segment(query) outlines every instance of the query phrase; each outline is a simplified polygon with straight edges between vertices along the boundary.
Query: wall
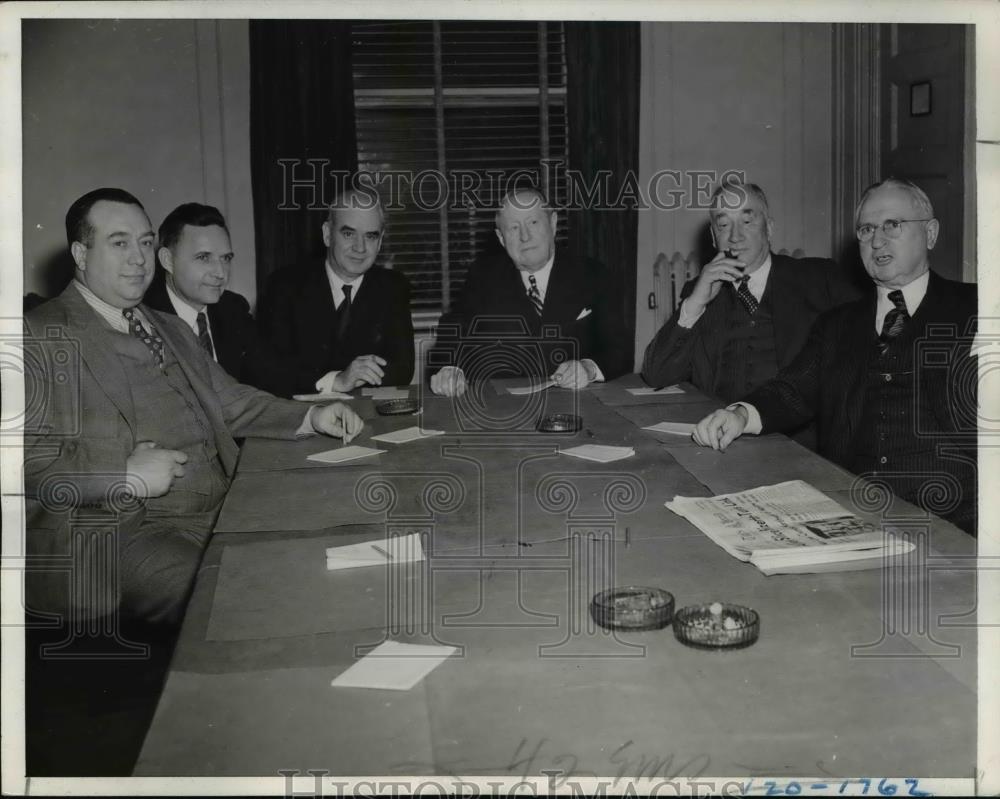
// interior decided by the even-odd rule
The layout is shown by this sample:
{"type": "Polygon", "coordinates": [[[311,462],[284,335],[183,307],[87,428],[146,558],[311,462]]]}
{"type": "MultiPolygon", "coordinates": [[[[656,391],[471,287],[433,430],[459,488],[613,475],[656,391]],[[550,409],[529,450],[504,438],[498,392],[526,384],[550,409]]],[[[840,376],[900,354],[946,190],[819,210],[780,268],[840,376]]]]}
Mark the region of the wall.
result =
{"type": "MultiPolygon", "coordinates": [[[[733,23],[644,23],[642,27],[642,92],[640,130],[640,182],[644,187],[658,170],[741,170],[767,192],[775,224],[774,249],[804,249],[809,256],[832,255],[831,208],[832,175],[831,26],[826,24],[733,23]]],[[[638,253],[636,363],[641,366],[642,353],[661,320],[647,306],[647,297],[653,287],[652,266],[658,255],[697,251],[705,234],[707,215],[703,209],[640,211],[638,253]]],[[[662,184],[661,196],[676,185],[669,179],[662,184]]]]}
{"type": "Polygon", "coordinates": [[[249,52],[246,21],[180,20],[24,20],[22,54],[24,291],[50,295],[59,285],[48,276],[70,270],[62,220],[69,203],[87,191],[100,186],[119,186],[132,192],[143,202],[155,227],[173,207],[188,200],[216,205],[228,219],[237,258],[230,286],[254,301],[254,238],[249,168],[249,52]]]}

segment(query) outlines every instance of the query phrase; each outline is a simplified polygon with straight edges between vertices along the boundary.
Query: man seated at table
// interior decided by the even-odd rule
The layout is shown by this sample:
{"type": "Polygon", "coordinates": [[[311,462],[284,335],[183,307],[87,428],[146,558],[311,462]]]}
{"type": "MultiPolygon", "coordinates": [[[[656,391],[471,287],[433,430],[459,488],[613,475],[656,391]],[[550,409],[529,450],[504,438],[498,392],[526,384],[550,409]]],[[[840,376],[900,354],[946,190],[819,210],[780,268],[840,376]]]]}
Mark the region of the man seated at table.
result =
{"type": "Polygon", "coordinates": [[[647,383],[658,388],[687,380],[706,393],[730,403],[775,376],[780,369],[788,365],[804,344],[812,323],[821,312],[861,296],[832,260],[821,258],[791,258],[770,251],[774,225],[764,191],[755,184],[722,183],[713,193],[710,204],[710,233],[718,254],[702,268],[700,275],[684,284],[680,306],[653,338],[645,352],[642,374],[647,383]]]}
{"type": "Polygon", "coordinates": [[[890,178],[867,189],[858,206],[854,220],[862,261],[875,286],[866,298],[826,312],[814,324],[802,352],[776,378],[744,396],[741,402],[712,413],[697,424],[693,436],[696,442],[722,451],[742,433],[782,432],[813,418],[818,421],[819,453],[853,472],[886,483],[898,496],[946,518],[975,535],[977,487],[976,460],[977,371],[969,348],[976,329],[977,286],[948,280],[931,271],[929,254],[938,239],[939,224],[927,195],[912,182],[890,178]]]}
{"type": "Polygon", "coordinates": [[[287,362],[278,356],[258,332],[247,301],[243,296],[227,289],[234,257],[228,227],[222,214],[215,207],[194,203],[186,203],[175,208],[161,223],[158,234],[158,254],[160,266],[156,268],[152,282],[142,300],[145,305],[158,311],[179,316],[192,329],[204,351],[237,380],[252,385],[259,385],[258,374],[278,375],[287,370],[287,362]]]}
{"type": "Polygon", "coordinates": [[[25,424],[24,473],[29,557],[70,560],[73,576],[50,569],[28,569],[28,598],[30,609],[72,614],[77,619],[115,614],[155,622],[175,622],[180,615],[238,458],[234,435],[291,439],[317,433],[350,439],[364,426],[355,412],[340,403],[311,407],[280,399],[236,382],[207,354],[184,321],[140,304],[154,272],[154,231],[141,203],[122,189],[106,188],[89,192],[71,205],[66,216],[67,238],[76,268],[75,278],[61,294],[25,316],[26,386],[29,411],[25,424]]]}
{"type": "Polygon", "coordinates": [[[458,396],[465,392],[467,379],[507,376],[551,377],[561,388],[580,389],[595,381],[613,379],[631,370],[631,344],[624,325],[623,290],[619,280],[600,263],[556,249],[557,213],[536,189],[517,189],[506,194],[495,217],[495,232],[506,253],[481,258],[470,270],[457,306],[441,317],[435,345],[428,357],[428,371],[433,371],[430,386],[435,395],[458,396]]]}
{"type": "Polygon", "coordinates": [[[282,356],[294,365],[295,377],[290,383],[283,374],[270,381],[263,375],[263,387],[286,396],[296,393],[348,391],[362,385],[407,385],[412,379],[415,359],[409,283],[404,275],[375,264],[385,233],[384,213],[376,191],[364,188],[345,189],[330,206],[328,218],[322,225],[322,237],[327,250],[324,262],[287,267],[273,274],[261,299],[257,317],[262,330],[282,356]]]}

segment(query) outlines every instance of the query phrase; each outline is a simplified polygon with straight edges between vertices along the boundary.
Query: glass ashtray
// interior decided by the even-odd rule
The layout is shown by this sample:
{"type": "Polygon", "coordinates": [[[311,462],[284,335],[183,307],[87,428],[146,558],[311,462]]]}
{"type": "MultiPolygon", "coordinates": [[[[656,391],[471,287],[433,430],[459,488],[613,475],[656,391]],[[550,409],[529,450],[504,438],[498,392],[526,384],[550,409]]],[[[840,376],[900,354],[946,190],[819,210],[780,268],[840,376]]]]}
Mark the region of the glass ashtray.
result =
{"type": "Polygon", "coordinates": [[[752,645],[758,639],[760,630],[760,618],[758,613],[751,608],[739,605],[723,603],[687,606],[678,610],[673,619],[673,628],[676,638],[686,645],[705,648],[738,648],[752,645]]]}
{"type": "Polygon", "coordinates": [[[389,416],[413,414],[419,411],[421,406],[418,400],[413,398],[387,400],[377,401],[373,404],[378,415],[389,416]]]}
{"type": "Polygon", "coordinates": [[[576,414],[558,413],[544,416],[539,422],[536,429],[541,432],[578,432],[582,427],[582,418],[576,414]]]}
{"type": "Polygon", "coordinates": [[[604,591],[594,595],[590,605],[590,610],[593,620],[606,629],[633,630],[638,631],[660,629],[670,624],[674,609],[675,602],[672,594],[660,588],[640,586],[630,586],[604,591]]]}

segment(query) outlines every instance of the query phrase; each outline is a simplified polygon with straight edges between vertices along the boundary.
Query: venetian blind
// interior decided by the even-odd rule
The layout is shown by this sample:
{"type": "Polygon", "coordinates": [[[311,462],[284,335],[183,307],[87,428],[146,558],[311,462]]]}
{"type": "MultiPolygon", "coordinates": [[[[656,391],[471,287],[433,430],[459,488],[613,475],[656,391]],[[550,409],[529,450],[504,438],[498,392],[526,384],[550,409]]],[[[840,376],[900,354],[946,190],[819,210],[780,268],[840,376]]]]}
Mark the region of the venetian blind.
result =
{"type": "MultiPolygon", "coordinates": [[[[379,181],[379,191],[388,207],[388,230],[381,256],[385,264],[406,274],[412,284],[414,318],[433,320],[457,296],[469,265],[483,252],[497,247],[492,216],[502,193],[516,178],[519,186],[531,182],[555,196],[563,195],[567,162],[566,79],[563,26],[557,22],[379,21],[355,23],[352,27],[354,79],[359,169],[379,176],[396,175],[379,181]]],[[[565,217],[560,220],[559,240],[566,240],[565,217]]]]}

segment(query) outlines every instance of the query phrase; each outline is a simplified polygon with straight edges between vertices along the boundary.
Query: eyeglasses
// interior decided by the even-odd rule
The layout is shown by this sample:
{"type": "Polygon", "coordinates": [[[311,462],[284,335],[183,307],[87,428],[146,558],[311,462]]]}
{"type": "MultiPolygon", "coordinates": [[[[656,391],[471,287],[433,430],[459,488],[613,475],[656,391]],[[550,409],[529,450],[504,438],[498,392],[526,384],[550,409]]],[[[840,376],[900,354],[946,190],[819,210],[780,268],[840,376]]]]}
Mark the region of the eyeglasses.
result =
{"type": "Polygon", "coordinates": [[[926,219],[889,219],[884,221],[881,225],[865,224],[857,226],[856,231],[856,237],[861,242],[869,242],[873,237],[876,229],[880,228],[885,236],[892,239],[898,239],[902,234],[902,224],[909,222],[924,222],[931,221],[931,217],[926,219]]]}

